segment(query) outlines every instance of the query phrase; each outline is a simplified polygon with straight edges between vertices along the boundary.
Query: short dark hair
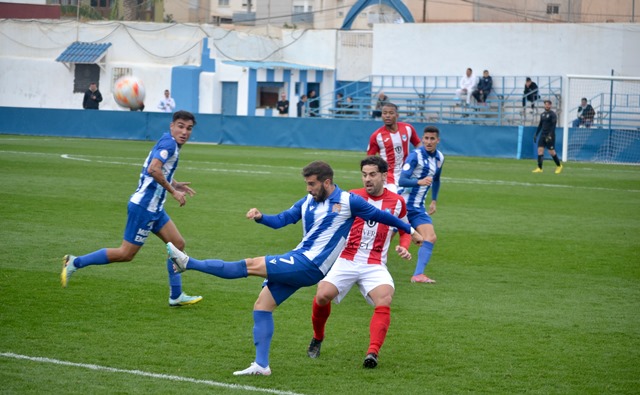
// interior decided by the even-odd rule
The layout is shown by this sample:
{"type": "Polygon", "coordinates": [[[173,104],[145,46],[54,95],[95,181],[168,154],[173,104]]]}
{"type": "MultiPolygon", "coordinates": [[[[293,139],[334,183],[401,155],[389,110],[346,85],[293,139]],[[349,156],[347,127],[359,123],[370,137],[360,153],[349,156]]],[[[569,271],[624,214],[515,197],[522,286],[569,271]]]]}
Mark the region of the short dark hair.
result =
{"type": "Polygon", "coordinates": [[[382,105],[383,109],[385,107],[390,107],[394,108],[394,109],[397,113],[398,107],[396,104],[389,102],[384,102],[383,107],[382,105]]]}
{"type": "Polygon", "coordinates": [[[526,77],[526,82],[531,82],[532,81],[530,77],[526,77]]]}
{"type": "Polygon", "coordinates": [[[333,180],[334,173],[332,168],[328,163],[321,161],[314,161],[309,164],[302,169],[302,174],[304,178],[309,177],[316,174],[318,180],[322,182],[328,179],[333,180]]]}
{"type": "Polygon", "coordinates": [[[584,97],[580,100],[583,101],[588,101],[586,97],[584,97]]]}
{"type": "Polygon", "coordinates": [[[424,128],[423,134],[428,133],[435,133],[438,137],[439,135],[439,129],[435,126],[433,126],[429,125],[424,128]]]}
{"type": "Polygon", "coordinates": [[[173,114],[173,122],[177,121],[178,119],[187,121],[189,120],[193,121],[193,125],[195,126],[196,124],[196,120],[194,115],[190,112],[183,110],[179,110],[173,114]]]}
{"type": "Polygon", "coordinates": [[[364,166],[370,165],[377,166],[379,172],[383,173],[387,173],[388,171],[388,163],[381,157],[377,155],[372,155],[362,159],[360,163],[361,171],[364,166]]]}

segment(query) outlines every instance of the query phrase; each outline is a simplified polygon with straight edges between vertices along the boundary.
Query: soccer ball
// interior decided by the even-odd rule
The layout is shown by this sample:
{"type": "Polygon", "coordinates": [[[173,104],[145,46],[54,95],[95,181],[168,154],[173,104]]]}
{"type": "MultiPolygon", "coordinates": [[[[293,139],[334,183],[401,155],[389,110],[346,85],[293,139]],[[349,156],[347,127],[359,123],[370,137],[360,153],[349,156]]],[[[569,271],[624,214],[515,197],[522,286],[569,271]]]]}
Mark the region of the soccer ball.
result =
{"type": "Polygon", "coordinates": [[[144,86],[141,80],[134,76],[128,75],[129,76],[124,76],[118,79],[115,83],[113,91],[113,95],[115,100],[120,106],[135,110],[139,109],[144,106],[145,90],[144,86]]]}

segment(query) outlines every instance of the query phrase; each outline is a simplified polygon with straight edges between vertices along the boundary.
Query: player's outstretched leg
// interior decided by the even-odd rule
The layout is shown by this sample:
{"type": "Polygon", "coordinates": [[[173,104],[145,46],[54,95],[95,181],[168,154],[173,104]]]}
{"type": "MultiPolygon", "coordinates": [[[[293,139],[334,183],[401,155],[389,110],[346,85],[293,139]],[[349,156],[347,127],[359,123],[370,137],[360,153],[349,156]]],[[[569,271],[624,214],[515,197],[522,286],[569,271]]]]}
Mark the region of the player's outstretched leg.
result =
{"type": "Polygon", "coordinates": [[[232,372],[234,376],[249,375],[260,375],[267,376],[271,375],[271,371],[269,367],[269,366],[263,368],[255,362],[252,362],[250,366],[246,369],[239,371],[232,372]]]}
{"type": "Polygon", "coordinates": [[[63,288],[66,288],[69,280],[72,275],[77,269],[74,264],[76,256],[70,255],[65,255],[63,258],[61,275],[60,276],[61,284],[63,288]]]}

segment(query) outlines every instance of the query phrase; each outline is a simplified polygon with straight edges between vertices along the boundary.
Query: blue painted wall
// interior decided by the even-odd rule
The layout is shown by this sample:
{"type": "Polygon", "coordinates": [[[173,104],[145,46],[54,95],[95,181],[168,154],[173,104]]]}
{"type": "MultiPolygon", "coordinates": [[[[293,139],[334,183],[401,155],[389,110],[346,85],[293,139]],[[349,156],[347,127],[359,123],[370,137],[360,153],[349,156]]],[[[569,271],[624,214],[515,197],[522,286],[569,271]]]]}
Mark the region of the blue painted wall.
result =
{"type": "MultiPolygon", "coordinates": [[[[229,116],[206,114],[196,114],[197,125],[190,141],[237,145],[366,151],[369,137],[374,130],[381,126],[381,122],[372,120],[347,120],[312,118],[229,116]]],[[[151,112],[70,110],[0,107],[0,134],[7,134],[145,140],[155,140],[168,129],[172,114],[151,112]]],[[[521,142],[521,159],[535,159],[533,140],[534,127],[524,128],[520,136],[517,126],[509,127],[443,124],[439,126],[441,130],[441,143],[439,147],[446,155],[511,158],[518,157],[518,143],[521,142]]],[[[415,123],[419,135],[427,124],[415,123]]],[[[557,146],[561,148],[562,136],[559,132],[557,146]]]]}

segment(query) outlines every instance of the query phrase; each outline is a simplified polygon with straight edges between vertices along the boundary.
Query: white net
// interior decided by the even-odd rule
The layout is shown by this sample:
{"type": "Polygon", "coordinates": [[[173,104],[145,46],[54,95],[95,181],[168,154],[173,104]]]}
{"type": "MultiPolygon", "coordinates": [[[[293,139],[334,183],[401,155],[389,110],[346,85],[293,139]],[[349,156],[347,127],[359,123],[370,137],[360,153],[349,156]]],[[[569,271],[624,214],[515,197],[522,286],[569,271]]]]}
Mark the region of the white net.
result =
{"type": "Polygon", "coordinates": [[[619,163],[640,164],[640,77],[568,76],[564,94],[565,102],[563,145],[563,160],[586,161],[609,163],[619,163]]]}

